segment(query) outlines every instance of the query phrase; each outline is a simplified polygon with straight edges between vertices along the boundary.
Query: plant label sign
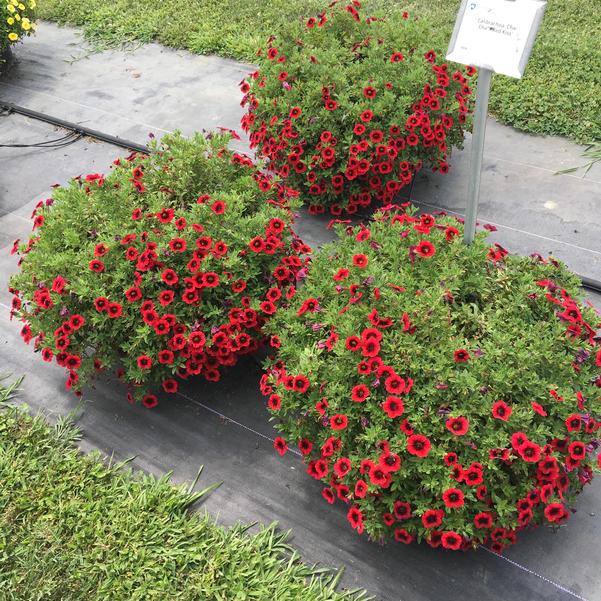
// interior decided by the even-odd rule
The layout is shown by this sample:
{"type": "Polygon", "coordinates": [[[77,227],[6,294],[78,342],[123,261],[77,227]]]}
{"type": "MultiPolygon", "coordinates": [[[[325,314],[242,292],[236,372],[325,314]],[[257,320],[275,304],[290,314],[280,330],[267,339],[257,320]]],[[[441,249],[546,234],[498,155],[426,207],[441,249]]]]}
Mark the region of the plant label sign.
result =
{"type": "Polygon", "coordinates": [[[471,65],[516,78],[521,78],[530,55],[546,4],[546,0],[463,0],[460,8],[446,58],[457,63],[471,65]]]}

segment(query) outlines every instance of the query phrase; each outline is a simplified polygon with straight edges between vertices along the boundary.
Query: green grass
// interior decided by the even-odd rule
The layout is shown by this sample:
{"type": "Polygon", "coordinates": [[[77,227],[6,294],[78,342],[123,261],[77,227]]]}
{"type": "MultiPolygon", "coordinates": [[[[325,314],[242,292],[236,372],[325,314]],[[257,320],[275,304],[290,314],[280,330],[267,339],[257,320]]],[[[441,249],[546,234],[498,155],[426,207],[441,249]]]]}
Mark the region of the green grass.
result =
{"type": "MultiPolygon", "coordinates": [[[[327,0],[140,0],[133,2],[129,0],[39,0],[41,18],[83,27],[86,37],[100,47],[120,45],[124,43],[155,41],[201,54],[216,54],[252,62],[256,50],[272,32],[276,32],[283,24],[317,12],[328,4],[327,0]]],[[[542,28],[524,78],[520,81],[496,75],[491,100],[491,112],[501,121],[528,132],[566,136],[578,142],[591,142],[601,138],[601,112],[598,107],[601,94],[601,2],[597,0],[549,0],[542,28]]],[[[430,20],[432,24],[432,46],[441,50],[446,50],[459,0],[416,0],[394,3],[387,0],[371,0],[371,6],[383,8],[393,15],[403,10],[430,20]]]]}
{"type": "MultiPolygon", "coordinates": [[[[94,601],[172,600],[225,601],[339,601],[354,598],[366,598],[363,593],[336,592],[338,579],[333,573],[308,567],[301,563],[298,555],[285,543],[286,535],[277,533],[273,525],[251,536],[243,525],[228,529],[217,526],[208,515],[188,511],[207,491],[195,492],[170,485],[168,477],[158,479],[103,462],[97,454],[81,455],[74,445],[80,435],[70,423],[62,421],[52,428],[42,417],[32,417],[22,408],[5,406],[0,409],[0,596],[3,601],[94,601]]],[[[0,387],[0,404],[10,397],[11,389],[0,387]]]]}

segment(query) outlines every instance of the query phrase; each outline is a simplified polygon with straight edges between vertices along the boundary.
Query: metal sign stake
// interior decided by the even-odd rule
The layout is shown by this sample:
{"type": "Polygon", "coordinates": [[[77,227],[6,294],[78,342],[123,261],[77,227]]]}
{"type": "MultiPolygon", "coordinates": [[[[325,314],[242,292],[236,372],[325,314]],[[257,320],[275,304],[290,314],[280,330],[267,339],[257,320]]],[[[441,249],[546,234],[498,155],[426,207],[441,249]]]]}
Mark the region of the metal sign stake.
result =
{"type": "Polygon", "coordinates": [[[487,114],[492,74],[497,73],[518,79],[523,76],[548,0],[462,0],[446,57],[450,61],[479,68],[473,126],[468,195],[464,227],[464,242],[467,246],[474,241],[478,205],[487,114]]]}
{"type": "Polygon", "coordinates": [[[464,228],[464,243],[468,245],[473,242],[475,235],[481,177],[481,171],[486,128],[486,124],[492,75],[492,71],[488,69],[479,69],[478,76],[475,111],[473,123],[470,164],[469,185],[464,228]]]}

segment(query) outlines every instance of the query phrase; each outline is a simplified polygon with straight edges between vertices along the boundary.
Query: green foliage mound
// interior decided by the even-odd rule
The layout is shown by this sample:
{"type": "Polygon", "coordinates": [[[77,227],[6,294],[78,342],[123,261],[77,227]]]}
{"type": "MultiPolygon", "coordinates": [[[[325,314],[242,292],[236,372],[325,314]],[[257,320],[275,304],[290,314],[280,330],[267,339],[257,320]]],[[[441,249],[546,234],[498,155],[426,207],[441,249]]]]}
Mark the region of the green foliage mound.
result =
{"type": "Polygon", "coordinates": [[[278,311],[268,326],[277,355],[269,362],[261,386],[281,436],[274,445],[281,454],[294,444],[304,456],[308,474],[324,484],[323,497],[332,504],[337,498],[347,505],[350,526],[376,540],[422,541],[449,549],[463,549],[485,543],[498,552],[515,541],[520,531],[539,524],[561,525],[569,519],[576,497],[592,479],[601,421],[601,352],[596,334],[600,316],[579,300],[579,280],[552,258],[511,256],[499,245],[488,245],[484,233],[469,247],[462,244],[462,224],[450,217],[406,213],[391,209],[375,215],[375,222],[355,228],[338,225],[341,239],[323,248],[289,308],[278,311]]]}

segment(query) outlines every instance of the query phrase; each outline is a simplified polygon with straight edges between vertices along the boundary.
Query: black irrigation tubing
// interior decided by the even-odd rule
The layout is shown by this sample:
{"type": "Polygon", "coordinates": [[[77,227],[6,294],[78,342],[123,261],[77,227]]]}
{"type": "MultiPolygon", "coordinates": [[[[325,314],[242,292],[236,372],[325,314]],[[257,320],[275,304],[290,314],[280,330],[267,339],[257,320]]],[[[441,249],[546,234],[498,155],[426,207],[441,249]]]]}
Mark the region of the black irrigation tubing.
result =
{"type": "MultiPolygon", "coordinates": [[[[72,131],[81,136],[91,137],[107,143],[131,150],[146,154],[152,152],[147,146],[120,138],[67,121],[25,108],[15,104],[0,100],[0,108],[4,109],[12,113],[17,113],[21,115],[46,122],[72,131]]],[[[582,283],[582,287],[588,290],[601,294],[601,281],[584,276],[578,275],[582,283]]],[[[415,178],[412,178],[408,200],[411,200],[415,178]]]]}
{"type": "Polygon", "coordinates": [[[78,134],[96,139],[116,146],[146,154],[150,152],[149,148],[145,145],[130,141],[114,136],[109,135],[102,132],[48,115],[11,103],[4,101],[0,101],[0,108],[4,109],[12,113],[16,113],[28,117],[46,122],[72,131],[78,134]]]}

